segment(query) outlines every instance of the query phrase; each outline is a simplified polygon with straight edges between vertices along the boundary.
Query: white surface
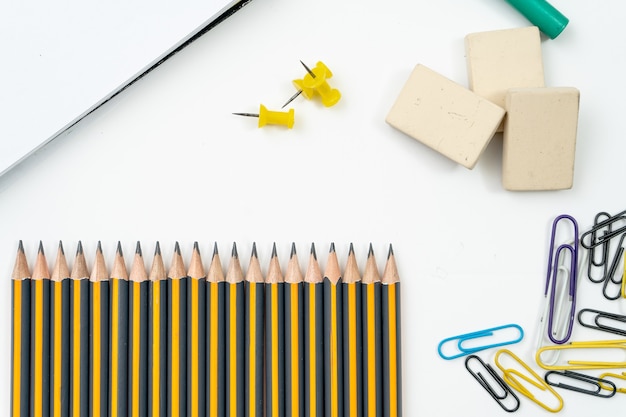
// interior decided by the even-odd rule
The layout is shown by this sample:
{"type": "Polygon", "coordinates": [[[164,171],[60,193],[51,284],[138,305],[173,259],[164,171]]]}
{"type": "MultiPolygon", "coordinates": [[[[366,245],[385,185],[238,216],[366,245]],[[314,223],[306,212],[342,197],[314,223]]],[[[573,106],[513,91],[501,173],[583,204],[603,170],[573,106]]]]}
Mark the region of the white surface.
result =
{"type": "Polygon", "coordinates": [[[2,132],[0,136],[0,175],[33,150],[51,138],[66,126],[86,113],[164,54],[236,1],[232,0],[188,0],[181,2],[138,0],[127,2],[117,0],[100,4],[91,4],[78,0],[52,1],[0,2],[0,46],[3,58],[0,70],[0,108],[2,132]]]}
{"type": "MultiPolygon", "coordinates": [[[[574,184],[570,191],[515,193],[501,187],[501,141],[496,137],[471,172],[388,126],[383,120],[412,68],[420,62],[467,86],[463,39],[467,33],[524,26],[528,22],[503,0],[377,1],[321,1],[256,0],[60,139],[0,180],[0,270],[4,278],[0,295],[0,332],[7,341],[10,333],[10,278],[18,239],[23,239],[32,264],[39,239],[43,240],[51,261],[59,238],[72,253],[79,238],[84,242],[91,266],[97,240],[102,240],[109,264],[117,240],[121,240],[128,255],[139,238],[149,252],[157,238],[162,242],[168,265],[174,240],[180,240],[188,262],[193,240],[199,241],[205,255],[216,240],[225,256],[234,240],[246,254],[255,240],[266,271],[272,241],[277,242],[284,268],[291,240],[297,243],[303,265],[310,241],[316,242],[324,266],[326,246],[334,240],[343,266],[351,240],[363,269],[368,242],[372,242],[381,265],[389,242],[393,242],[402,282],[404,416],[467,416],[506,415],[466,372],[462,361],[444,361],[436,354],[436,345],[446,337],[515,321],[526,330],[525,341],[510,348],[532,364],[536,325],[544,283],[550,227],[553,217],[565,212],[576,216],[584,230],[598,211],[618,212],[626,208],[620,184],[626,145],[622,137],[622,82],[626,67],[622,1],[605,1],[600,9],[594,2],[552,0],[552,4],[572,20],[558,39],[542,41],[546,86],[574,86],[582,91],[574,184]],[[303,76],[300,59],[311,65],[322,59],[334,73],[331,85],[342,92],[342,100],[331,109],[300,97],[293,102],[297,120],[293,130],[270,127],[258,129],[254,119],[231,116],[230,112],[256,111],[260,102],[275,110],[294,93],[291,80],[303,76]]],[[[626,408],[626,394],[605,400],[563,391],[565,416],[616,415],[626,408]]],[[[625,301],[605,303],[598,286],[581,277],[579,306],[626,312],[625,301]]],[[[9,343],[0,344],[0,403],[9,406],[9,343]]],[[[524,397],[518,416],[549,415],[524,397]]],[[[575,327],[573,339],[604,338],[602,334],[575,327]]],[[[493,351],[480,356],[492,360],[493,351]]]]}

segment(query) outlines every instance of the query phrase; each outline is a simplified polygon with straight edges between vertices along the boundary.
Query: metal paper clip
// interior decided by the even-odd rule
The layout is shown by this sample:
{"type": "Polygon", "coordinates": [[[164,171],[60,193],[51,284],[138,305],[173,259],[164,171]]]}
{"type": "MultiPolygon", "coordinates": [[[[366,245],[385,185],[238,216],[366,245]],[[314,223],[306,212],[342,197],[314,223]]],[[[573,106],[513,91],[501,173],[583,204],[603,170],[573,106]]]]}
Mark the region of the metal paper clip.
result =
{"type": "Polygon", "coordinates": [[[608,216],[608,218],[600,222],[596,222],[592,228],[586,232],[582,234],[580,242],[585,249],[591,249],[603,244],[612,238],[622,233],[626,232],[626,225],[621,226],[614,230],[612,229],[613,223],[626,220],[626,210],[625,210],[615,215],[611,216],[604,212],[600,213],[596,216],[596,220],[600,215],[604,216],[608,216]],[[605,228],[607,228],[602,235],[598,236],[597,232],[605,228]]]}
{"type": "MultiPolygon", "coordinates": [[[[622,379],[626,380],[626,372],[622,372],[622,374],[618,374],[608,372],[601,374],[599,378],[602,380],[604,380],[609,377],[613,378],[622,379]]],[[[621,393],[625,393],[626,395],[626,386],[623,387],[617,388],[616,387],[616,392],[621,393]]]]}
{"type": "Polygon", "coordinates": [[[552,386],[577,392],[595,396],[602,398],[609,398],[615,395],[617,389],[614,383],[605,379],[599,378],[576,372],[565,370],[560,371],[549,371],[545,374],[544,378],[547,383],[552,386]],[[561,378],[567,378],[581,382],[585,385],[592,387],[590,388],[584,388],[578,385],[573,385],[556,381],[551,376],[556,376],[556,379],[561,378]],[[602,392],[607,391],[607,393],[602,392]]]}
{"type": "Polygon", "coordinates": [[[569,215],[564,214],[554,218],[549,249],[548,265],[544,295],[547,303],[548,294],[550,291],[548,318],[548,325],[547,334],[551,341],[556,344],[562,344],[569,340],[573,328],[575,313],[578,261],[578,225],[575,219],[569,215]],[[572,244],[561,244],[555,251],[555,242],[558,224],[564,220],[571,222],[574,233],[574,238],[572,244]],[[559,285],[559,276],[564,275],[567,277],[568,287],[567,295],[563,285],[560,290],[558,300],[556,296],[559,285]],[[569,314],[565,319],[561,316],[566,296],[569,296],[569,314]],[[569,252],[570,260],[569,266],[565,266],[562,253],[564,251],[569,252]],[[555,329],[555,323],[566,327],[555,329]],[[557,311],[555,318],[555,307],[557,311]]]}
{"type": "Polygon", "coordinates": [[[505,325],[464,334],[447,338],[441,341],[438,346],[438,353],[443,359],[450,360],[487,349],[511,344],[518,343],[523,339],[524,333],[522,328],[516,324],[508,324],[505,325]],[[515,329],[520,333],[517,337],[511,340],[497,341],[495,343],[487,344],[471,347],[466,347],[462,345],[466,342],[483,338],[496,337],[496,332],[506,330],[506,329],[515,329]],[[443,353],[443,348],[447,343],[457,341],[457,345],[456,348],[459,352],[452,355],[447,355],[443,353]]]}
{"type": "Polygon", "coordinates": [[[485,364],[479,356],[471,355],[465,359],[465,366],[468,371],[478,382],[505,411],[510,412],[516,411],[520,405],[519,399],[511,389],[489,364],[485,364]],[[478,361],[484,370],[492,377],[495,384],[489,382],[481,371],[473,371],[469,361],[473,360],[478,361]],[[510,395],[514,404],[513,408],[508,408],[506,403],[510,395]]]}
{"type": "Polygon", "coordinates": [[[501,349],[496,353],[494,361],[498,367],[503,373],[503,379],[511,387],[546,410],[555,413],[559,411],[563,408],[563,400],[561,396],[524,362],[516,355],[512,352],[506,349],[501,349]],[[523,384],[523,380],[542,391],[549,391],[559,403],[555,406],[551,407],[547,404],[539,400],[533,393],[530,388],[523,384]],[[516,362],[523,367],[527,374],[512,368],[505,368],[500,362],[500,356],[504,354],[510,356],[516,362]]]}
{"type": "Polygon", "coordinates": [[[622,368],[626,368],[626,360],[622,362],[589,361],[587,360],[570,360],[565,364],[558,365],[545,363],[542,359],[542,354],[547,351],[573,349],[605,349],[622,350],[626,353],[626,339],[620,339],[616,340],[590,341],[578,342],[574,342],[564,345],[545,346],[537,350],[536,355],[536,361],[539,366],[545,369],[552,370],[572,370],[593,369],[622,368]]]}
{"type": "Polygon", "coordinates": [[[585,327],[603,331],[615,334],[622,336],[626,336],[626,316],[593,309],[581,309],[579,312],[577,317],[580,324],[585,327]],[[606,322],[611,320],[617,322],[624,323],[624,328],[619,328],[607,325],[606,322]],[[583,318],[586,315],[594,315],[592,320],[593,324],[583,318]]]}

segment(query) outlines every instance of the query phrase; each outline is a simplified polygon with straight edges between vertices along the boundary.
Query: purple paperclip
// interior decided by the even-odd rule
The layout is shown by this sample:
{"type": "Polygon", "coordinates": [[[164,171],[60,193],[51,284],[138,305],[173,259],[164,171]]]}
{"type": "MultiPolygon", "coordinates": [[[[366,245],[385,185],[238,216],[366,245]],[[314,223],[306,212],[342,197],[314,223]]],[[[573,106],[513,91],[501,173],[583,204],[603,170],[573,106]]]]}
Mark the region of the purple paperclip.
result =
{"type": "Polygon", "coordinates": [[[544,296],[547,296],[552,281],[552,288],[550,296],[550,300],[548,324],[548,336],[553,343],[558,344],[562,344],[568,341],[571,336],[575,317],[576,292],[577,278],[578,252],[578,225],[575,219],[569,215],[564,214],[555,218],[553,224],[549,251],[548,268],[544,296]],[[571,262],[569,274],[569,295],[571,299],[571,304],[566,335],[562,339],[558,339],[554,336],[553,325],[553,320],[555,304],[557,280],[559,269],[559,262],[562,250],[569,250],[571,257],[571,262]],[[557,225],[563,219],[570,220],[574,229],[574,237],[573,244],[562,244],[555,251],[554,248],[557,225]]]}

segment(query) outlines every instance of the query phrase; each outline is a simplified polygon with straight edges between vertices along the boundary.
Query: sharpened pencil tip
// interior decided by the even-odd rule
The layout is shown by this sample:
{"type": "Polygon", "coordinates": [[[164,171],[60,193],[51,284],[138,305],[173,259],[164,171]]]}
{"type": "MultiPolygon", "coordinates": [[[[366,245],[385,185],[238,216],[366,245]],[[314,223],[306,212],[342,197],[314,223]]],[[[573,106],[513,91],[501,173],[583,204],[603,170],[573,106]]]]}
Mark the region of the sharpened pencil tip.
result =
{"type": "Polygon", "coordinates": [[[39,253],[44,254],[43,244],[41,240],[40,239],[38,251],[39,253]]]}
{"type": "Polygon", "coordinates": [[[97,250],[96,248],[97,253],[102,253],[102,250],[101,241],[98,241],[97,246],[97,250]]]}
{"type": "Polygon", "coordinates": [[[256,242],[253,242],[252,251],[252,252],[251,256],[256,258],[258,257],[257,252],[256,246],[256,242]]]}
{"type": "Polygon", "coordinates": [[[160,245],[159,241],[157,241],[155,247],[155,255],[161,255],[161,252],[160,245]]]}
{"type": "Polygon", "coordinates": [[[199,252],[199,245],[197,241],[195,241],[193,245],[193,250],[199,252]]]}
{"type": "Polygon", "coordinates": [[[23,241],[21,240],[19,240],[18,247],[18,252],[24,253],[23,241]]]}
{"type": "Polygon", "coordinates": [[[117,250],[116,248],[117,253],[119,256],[123,256],[121,243],[119,240],[117,244],[117,250]]]}
{"type": "Polygon", "coordinates": [[[330,250],[329,251],[330,253],[335,252],[335,245],[333,241],[330,246],[330,250]]]}
{"type": "Polygon", "coordinates": [[[276,244],[274,241],[273,246],[271,257],[276,257],[277,255],[276,244]]]}
{"type": "Polygon", "coordinates": [[[77,245],[77,249],[76,254],[83,254],[84,250],[83,251],[82,241],[79,240],[77,245]]]}
{"type": "Polygon", "coordinates": [[[178,241],[175,242],[175,246],[174,250],[176,254],[180,255],[181,253],[179,243],[178,241]]]}
{"type": "Polygon", "coordinates": [[[296,247],[295,242],[292,242],[290,257],[294,257],[292,256],[296,255],[296,247]]]}
{"type": "Polygon", "coordinates": [[[351,241],[349,248],[349,255],[352,254],[354,254],[354,251],[353,244],[351,241]]]}
{"type": "Polygon", "coordinates": [[[389,247],[388,258],[394,255],[392,244],[390,244],[389,247]]]}
{"type": "Polygon", "coordinates": [[[140,256],[142,256],[142,252],[141,248],[140,241],[137,241],[136,245],[136,249],[135,253],[140,256]]]}
{"type": "Polygon", "coordinates": [[[369,245],[368,257],[374,256],[373,255],[373,249],[371,241],[369,245]]]}
{"type": "Polygon", "coordinates": [[[312,242],[311,247],[310,254],[315,258],[313,259],[317,260],[316,250],[315,248],[315,244],[313,243],[312,242]]]}
{"type": "Polygon", "coordinates": [[[238,254],[236,244],[236,242],[233,242],[233,245],[231,255],[234,258],[238,258],[238,254]]]}
{"type": "Polygon", "coordinates": [[[213,258],[214,257],[217,255],[218,255],[218,247],[217,242],[214,242],[213,258]]]}
{"type": "Polygon", "coordinates": [[[65,255],[64,250],[62,243],[62,242],[60,239],[59,242],[58,248],[59,252],[63,255],[65,255]]]}

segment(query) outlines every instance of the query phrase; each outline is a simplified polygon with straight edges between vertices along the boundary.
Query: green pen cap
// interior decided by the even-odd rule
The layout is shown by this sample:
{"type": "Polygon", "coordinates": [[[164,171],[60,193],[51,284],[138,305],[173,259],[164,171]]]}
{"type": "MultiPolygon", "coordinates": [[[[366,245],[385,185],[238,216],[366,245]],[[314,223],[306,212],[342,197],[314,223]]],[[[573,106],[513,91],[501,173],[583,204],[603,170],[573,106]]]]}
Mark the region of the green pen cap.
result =
{"type": "Polygon", "coordinates": [[[552,39],[556,38],[565,28],[570,20],[566,17],[545,0],[505,0],[518,10],[522,14],[533,24],[538,27],[541,31],[552,39]]]}

